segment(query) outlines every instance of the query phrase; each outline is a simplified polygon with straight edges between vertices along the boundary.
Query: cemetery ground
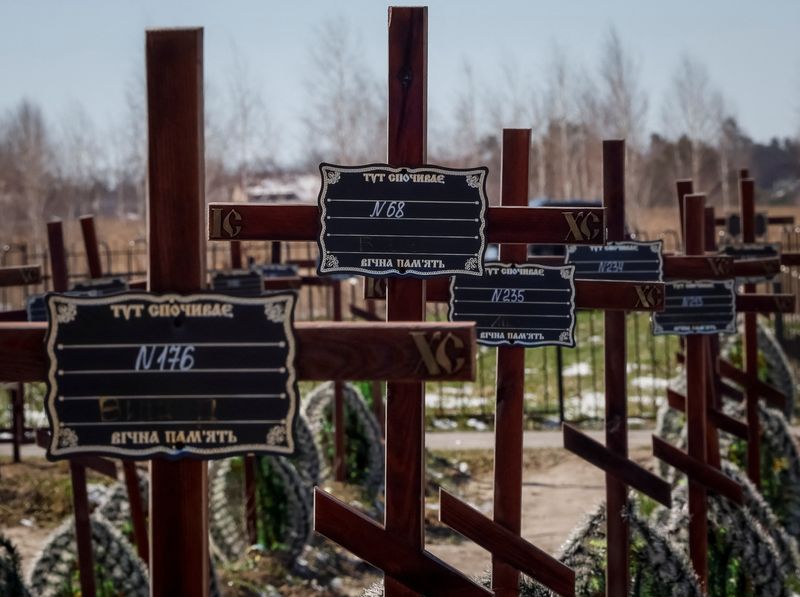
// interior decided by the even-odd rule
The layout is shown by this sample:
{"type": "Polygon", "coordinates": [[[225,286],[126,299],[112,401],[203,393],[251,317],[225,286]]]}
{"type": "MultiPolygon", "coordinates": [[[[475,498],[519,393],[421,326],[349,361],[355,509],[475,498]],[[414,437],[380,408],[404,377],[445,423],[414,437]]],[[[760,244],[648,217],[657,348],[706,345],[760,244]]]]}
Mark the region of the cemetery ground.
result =
{"type": "MultiPolygon", "coordinates": [[[[561,448],[544,447],[525,450],[523,485],[523,535],[551,553],[555,553],[573,528],[604,498],[603,472],[561,448]]],[[[24,456],[22,464],[11,464],[6,447],[0,460],[0,471],[3,481],[0,491],[0,528],[18,547],[22,557],[24,572],[28,573],[34,557],[52,530],[71,514],[71,489],[67,462],[49,463],[41,456],[24,456]]],[[[432,451],[428,457],[428,483],[426,517],[427,545],[432,554],[475,575],[491,566],[488,552],[438,522],[438,486],[454,491],[485,513],[491,512],[493,459],[490,449],[432,451]]],[[[323,588],[298,576],[288,578],[280,564],[254,549],[239,562],[217,568],[224,594],[231,596],[260,595],[266,585],[274,586],[280,595],[359,595],[362,589],[379,578],[375,571],[336,548],[336,553],[345,561],[332,584],[323,588]]],[[[632,443],[632,459],[651,468],[654,464],[647,442],[632,443]]],[[[360,500],[359,493],[354,487],[325,483],[324,487],[339,497],[351,502],[360,500]]],[[[99,495],[110,480],[89,473],[90,496],[99,495]]]]}

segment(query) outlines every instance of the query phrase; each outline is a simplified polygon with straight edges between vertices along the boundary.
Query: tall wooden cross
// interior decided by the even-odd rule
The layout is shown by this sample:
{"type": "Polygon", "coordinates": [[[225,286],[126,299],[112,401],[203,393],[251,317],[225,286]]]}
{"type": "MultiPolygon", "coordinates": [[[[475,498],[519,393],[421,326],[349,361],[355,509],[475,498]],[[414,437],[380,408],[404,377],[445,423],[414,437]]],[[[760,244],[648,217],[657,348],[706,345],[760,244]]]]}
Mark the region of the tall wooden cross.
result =
{"type": "MultiPolygon", "coordinates": [[[[151,290],[188,292],[205,287],[202,178],[202,29],[149,31],[147,35],[147,50],[150,160],[149,239],[150,254],[149,283],[151,290]]],[[[344,323],[296,323],[295,332],[297,343],[296,370],[300,380],[379,379],[416,384],[427,379],[466,380],[474,378],[474,325],[455,323],[393,323],[384,325],[344,323]],[[444,340],[447,357],[462,366],[439,367],[432,373],[424,364],[424,356],[439,349],[444,340]],[[369,353],[367,361],[358,357],[369,353]]],[[[201,461],[175,461],[155,460],[151,462],[151,593],[158,596],[183,594],[206,595],[208,590],[207,508],[206,465],[201,461]]],[[[46,357],[43,345],[45,323],[0,323],[0,378],[16,381],[44,380],[46,376],[46,357]]]]}
{"type": "MultiPolygon", "coordinates": [[[[495,429],[494,516],[491,520],[446,491],[441,490],[440,519],[493,553],[492,588],[499,595],[518,595],[520,570],[529,576],[561,594],[574,594],[574,576],[545,554],[519,537],[521,526],[521,508],[524,371],[524,348],[500,346],[497,358],[497,398],[495,429]],[[510,561],[505,547],[497,541],[501,536],[520,553],[529,552],[526,557],[510,561]]],[[[625,282],[575,279],[575,307],[586,309],[601,309],[611,313],[659,310],[663,305],[663,285],[659,283],[625,282]]],[[[633,462],[596,442],[572,427],[566,426],[564,431],[566,447],[622,481],[669,505],[670,485],[633,462]]],[[[530,130],[504,130],[503,141],[502,200],[504,205],[527,205],[530,130]]],[[[605,178],[610,183],[605,206],[608,221],[611,204],[617,207],[624,198],[619,181],[624,169],[624,143],[610,141],[604,143],[605,178]]],[[[563,258],[528,257],[525,243],[501,246],[501,261],[555,265],[563,264],[563,258]]],[[[449,280],[432,278],[427,284],[427,301],[432,302],[448,302],[450,298],[449,280]]],[[[611,550],[627,561],[627,532],[622,532],[622,541],[617,536],[611,550]]],[[[624,352],[616,341],[612,367],[619,369],[619,361],[624,361],[624,352]]],[[[619,593],[617,586],[627,587],[627,571],[623,577],[614,576],[610,585],[619,593]]],[[[536,235],[530,235],[529,243],[537,242],[536,235]]],[[[624,524],[621,505],[618,518],[624,524]]]]}
{"type": "MultiPolygon", "coordinates": [[[[423,527],[424,513],[424,411],[423,388],[421,384],[388,384],[386,413],[386,504],[385,525],[381,526],[318,489],[315,495],[315,528],[385,571],[386,595],[406,595],[409,590],[429,594],[481,594],[485,591],[425,551],[423,527]]],[[[389,25],[389,164],[396,166],[417,166],[425,163],[427,14],[425,9],[391,8],[389,25]]],[[[487,208],[487,238],[488,242],[525,243],[602,242],[602,209],[560,210],[505,207],[487,208]]],[[[211,230],[211,238],[230,239],[312,240],[318,237],[319,221],[316,207],[211,204],[210,221],[235,222],[234,234],[226,234],[224,225],[211,230]]],[[[423,320],[425,313],[425,282],[407,279],[389,279],[387,313],[389,320],[423,320]]]]}

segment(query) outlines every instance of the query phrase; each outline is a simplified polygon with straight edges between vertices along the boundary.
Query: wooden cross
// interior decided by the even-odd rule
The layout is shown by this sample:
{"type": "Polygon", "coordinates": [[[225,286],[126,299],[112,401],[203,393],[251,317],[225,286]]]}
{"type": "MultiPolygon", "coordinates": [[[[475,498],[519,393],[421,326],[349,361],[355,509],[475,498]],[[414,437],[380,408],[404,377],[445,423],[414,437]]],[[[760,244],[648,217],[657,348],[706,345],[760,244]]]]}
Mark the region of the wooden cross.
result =
{"type": "MultiPolygon", "coordinates": [[[[388,388],[386,414],[386,506],[385,525],[381,526],[339,501],[318,490],[315,494],[315,529],[385,571],[386,595],[406,595],[409,590],[430,594],[486,594],[484,590],[425,551],[423,530],[424,498],[423,448],[424,444],[423,389],[420,384],[390,384],[388,388]]],[[[416,167],[425,163],[426,61],[427,14],[425,9],[391,8],[390,12],[389,45],[389,164],[416,167]]],[[[487,208],[487,238],[488,242],[517,243],[602,242],[603,211],[599,209],[535,209],[503,206],[487,208]]],[[[312,240],[319,236],[318,208],[311,206],[272,206],[211,204],[209,221],[230,224],[210,227],[210,239],[312,240]]],[[[389,279],[387,313],[389,319],[422,320],[425,314],[425,284],[419,280],[389,279]]],[[[443,507],[449,512],[455,502],[443,494],[443,507]]],[[[520,568],[521,562],[508,554],[507,563],[520,568]]],[[[433,280],[426,285],[432,292],[437,283],[433,280]]]]}
{"type": "MultiPolygon", "coordinates": [[[[534,546],[520,538],[521,511],[524,353],[523,347],[498,347],[495,430],[494,521],[442,490],[440,494],[440,514],[441,520],[493,553],[493,588],[498,595],[518,595],[519,570],[561,594],[574,594],[574,574],[534,546]],[[501,535],[520,553],[529,552],[526,558],[515,561],[497,541],[501,535]]],[[[663,306],[663,284],[574,279],[576,308],[599,309],[623,315],[625,310],[642,311],[660,310],[663,306]]],[[[669,505],[671,489],[667,483],[627,459],[627,449],[623,458],[570,426],[564,426],[565,443],[568,448],[628,484],[669,505]]],[[[502,205],[527,205],[530,130],[504,130],[503,138],[502,205]]],[[[605,179],[609,182],[609,194],[615,199],[605,201],[608,222],[611,204],[619,205],[624,199],[618,179],[624,168],[624,144],[620,142],[604,142],[605,179]]],[[[501,246],[501,261],[520,263],[527,262],[561,264],[564,258],[527,257],[526,243],[501,246]]],[[[624,577],[613,575],[612,586],[618,595],[623,588],[627,595],[627,524],[621,533],[623,541],[616,537],[610,550],[626,561],[624,577]]],[[[449,302],[449,279],[433,278],[427,284],[426,294],[428,302],[449,302]]],[[[614,369],[619,369],[620,345],[615,337],[614,369]]],[[[618,510],[618,519],[624,524],[623,503],[618,510]]],[[[528,242],[537,242],[532,234],[528,242]]],[[[626,428],[626,419],[622,424],[622,431],[626,428]]],[[[610,429],[620,428],[615,423],[610,429]]]]}
{"type": "MultiPolygon", "coordinates": [[[[668,483],[632,461],[628,457],[627,418],[627,360],[625,311],[617,309],[605,311],[604,333],[605,337],[605,416],[606,446],[596,442],[570,425],[564,425],[564,447],[606,471],[607,551],[606,594],[615,597],[626,597],[630,591],[630,530],[626,515],[628,504],[628,486],[634,487],[667,507],[671,507],[671,489],[668,483]]],[[[625,241],[625,146],[624,141],[603,141],[603,194],[607,217],[607,241],[625,241]]],[[[662,303],[649,309],[656,310],[664,307],[662,303]]],[[[662,301],[664,295],[663,286],[660,286],[662,301]]]]}
{"type": "MultiPolygon", "coordinates": [[[[148,284],[153,291],[191,292],[205,287],[203,190],[202,175],[202,29],[148,31],[146,44],[149,118],[150,190],[148,223],[150,259],[148,284]]],[[[474,378],[475,337],[473,324],[402,322],[382,324],[309,322],[296,324],[297,353],[295,370],[301,380],[389,379],[393,384],[418,385],[425,380],[468,380],[474,378]],[[427,357],[432,353],[440,356],[430,361],[427,357]],[[367,361],[359,357],[369,353],[367,361]]],[[[151,593],[156,596],[185,594],[208,595],[207,475],[205,462],[153,460],[151,464],[151,593]]],[[[0,322],[0,378],[15,381],[33,381],[46,379],[46,358],[43,343],[47,325],[42,323],[0,322]]]]}

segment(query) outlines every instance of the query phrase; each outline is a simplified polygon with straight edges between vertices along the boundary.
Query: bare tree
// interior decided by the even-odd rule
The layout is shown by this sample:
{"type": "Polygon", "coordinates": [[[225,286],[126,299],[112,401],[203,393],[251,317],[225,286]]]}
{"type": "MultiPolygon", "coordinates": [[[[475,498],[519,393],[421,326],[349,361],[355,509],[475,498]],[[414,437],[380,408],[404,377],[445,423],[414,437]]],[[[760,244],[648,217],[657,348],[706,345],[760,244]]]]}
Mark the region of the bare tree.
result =
{"type": "Polygon", "coordinates": [[[28,230],[35,241],[42,241],[49,187],[52,176],[52,163],[53,153],[43,114],[40,108],[32,102],[24,99],[6,114],[1,127],[4,150],[8,163],[8,171],[5,175],[6,180],[7,196],[12,206],[23,206],[23,217],[28,230]]]}
{"type": "MultiPolygon", "coordinates": [[[[279,136],[276,126],[270,117],[266,102],[257,78],[251,71],[248,64],[236,46],[233,46],[233,64],[230,69],[226,87],[227,93],[227,110],[224,118],[225,130],[221,139],[227,140],[229,165],[235,171],[240,188],[245,191],[249,183],[249,177],[257,170],[271,169],[275,167],[279,136]]],[[[211,125],[209,132],[214,133],[215,129],[211,125]]]]}
{"type": "Polygon", "coordinates": [[[311,166],[322,160],[344,164],[353,164],[383,160],[385,156],[386,106],[385,88],[369,70],[363,58],[363,52],[346,21],[338,18],[323,22],[318,28],[309,53],[310,75],[305,84],[309,101],[303,117],[306,133],[307,165],[311,166]]]}
{"type": "Polygon", "coordinates": [[[101,188],[105,179],[104,156],[94,123],[82,105],[73,102],[59,120],[56,163],[59,179],[59,201],[63,214],[68,218],[73,219],[87,211],[97,214],[100,210],[101,188]]]}
{"type": "Polygon", "coordinates": [[[612,27],[607,33],[601,52],[600,64],[598,69],[599,105],[603,138],[613,138],[626,140],[627,156],[626,162],[627,206],[630,223],[635,226],[642,208],[650,205],[649,186],[645,183],[643,173],[644,167],[642,155],[645,133],[648,98],[640,83],[640,66],[625,47],[616,30],[612,27]]]}
{"type": "Polygon", "coordinates": [[[667,132],[675,138],[684,135],[691,141],[690,174],[697,184],[701,184],[701,172],[702,144],[716,144],[724,114],[724,106],[721,93],[713,87],[707,68],[702,63],[688,55],[684,55],[673,77],[671,89],[666,98],[663,109],[664,126],[667,132]]]}

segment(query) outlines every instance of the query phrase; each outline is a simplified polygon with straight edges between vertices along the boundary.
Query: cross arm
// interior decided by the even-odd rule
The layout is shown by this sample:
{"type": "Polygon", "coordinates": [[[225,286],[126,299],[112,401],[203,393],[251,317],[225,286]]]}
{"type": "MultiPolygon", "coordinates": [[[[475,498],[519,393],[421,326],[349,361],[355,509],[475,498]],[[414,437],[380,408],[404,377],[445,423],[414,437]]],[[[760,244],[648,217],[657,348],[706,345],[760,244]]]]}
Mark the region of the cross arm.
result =
{"type": "Polygon", "coordinates": [[[733,257],[714,254],[700,255],[686,255],[664,254],[663,260],[664,279],[686,279],[691,280],[714,279],[727,279],[733,277],[734,267],[733,257]]]}
{"type": "Polygon", "coordinates": [[[743,259],[734,261],[733,272],[735,277],[760,277],[762,276],[771,277],[779,273],[782,259],[779,257],[769,257],[771,258],[743,259]]]}
{"type": "MultiPolygon", "coordinates": [[[[297,372],[300,380],[321,380],[375,379],[397,381],[416,381],[428,379],[447,380],[470,380],[474,378],[475,357],[475,328],[473,323],[443,323],[409,322],[383,323],[378,327],[372,322],[297,322],[295,328],[298,343],[296,361],[297,372]]],[[[44,343],[47,323],[14,322],[0,324],[0,379],[11,381],[33,381],[46,379],[46,357],[44,343]]]]}
{"type": "Polygon", "coordinates": [[[575,595],[575,572],[570,568],[548,554],[492,520],[450,493],[440,487],[440,520],[466,537],[490,552],[495,557],[514,567],[558,594],[571,597],[575,595]]]}
{"type": "Polygon", "coordinates": [[[41,280],[41,265],[26,265],[24,266],[16,266],[0,267],[0,287],[21,286],[29,284],[38,284],[41,280]]]}
{"type": "MultiPolygon", "coordinates": [[[[746,372],[736,366],[728,360],[720,357],[718,360],[720,375],[727,378],[744,387],[753,386],[758,394],[763,398],[772,406],[780,410],[785,410],[786,398],[783,393],[773,386],[756,378],[752,377],[746,372]]],[[[745,399],[743,393],[723,382],[720,388],[724,394],[738,401],[745,399]]],[[[676,355],[678,363],[685,364],[685,354],[679,351],[676,355]]]]}
{"type": "MultiPolygon", "coordinates": [[[[486,211],[486,240],[493,243],[560,244],[567,242],[575,244],[603,244],[603,233],[605,218],[603,208],[539,208],[517,207],[488,207],[486,211]],[[576,225],[576,218],[581,218],[581,226],[576,225]],[[591,227],[582,225],[591,221],[591,227]]],[[[210,203],[208,240],[251,240],[306,241],[319,238],[319,213],[317,205],[298,204],[264,205],[233,203],[210,203]]]]}
{"type": "Polygon", "coordinates": [[[493,594],[429,553],[411,548],[403,541],[395,538],[379,524],[343,502],[316,488],[314,492],[314,530],[337,543],[409,588],[425,595],[460,596],[489,596],[493,594]]]}
{"type": "Polygon", "coordinates": [[[800,252],[782,252],[780,257],[781,265],[789,267],[794,266],[800,266],[800,252]]]}
{"type": "MultiPolygon", "coordinates": [[[[651,283],[592,280],[574,280],[575,288],[575,303],[578,308],[589,309],[643,311],[659,311],[664,309],[664,285],[660,283],[651,283]]],[[[449,284],[451,279],[445,277],[435,277],[426,281],[426,298],[428,302],[449,302],[450,296],[449,284]]]]}
{"type": "Polygon", "coordinates": [[[743,494],[741,486],[735,481],[725,475],[718,470],[690,456],[657,436],[652,435],[654,457],[655,456],[687,475],[691,481],[692,480],[740,505],[743,503],[743,494]]]}
{"type": "Polygon", "coordinates": [[[669,483],[630,460],[613,452],[600,443],[587,436],[572,426],[565,423],[563,427],[564,447],[575,454],[597,467],[662,504],[671,508],[671,489],[669,483]]]}
{"type": "MultiPolygon", "coordinates": [[[[709,405],[708,414],[710,422],[719,429],[742,439],[748,440],[748,428],[747,424],[732,417],[710,406],[709,405]]],[[[667,389],[667,399],[670,407],[681,412],[685,412],[685,405],[686,397],[671,389],[667,389]]]]}
{"type": "Polygon", "coordinates": [[[794,294],[784,293],[749,293],[736,296],[736,308],[738,312],[743,312],[748,313],[752,312],[764,314],[771,313],[794,313],[796,300],[794,294]]]}

